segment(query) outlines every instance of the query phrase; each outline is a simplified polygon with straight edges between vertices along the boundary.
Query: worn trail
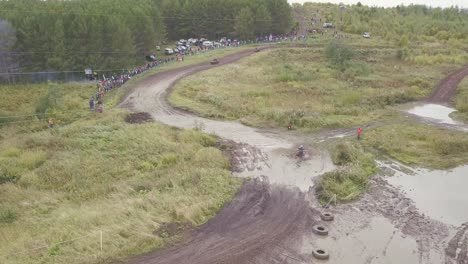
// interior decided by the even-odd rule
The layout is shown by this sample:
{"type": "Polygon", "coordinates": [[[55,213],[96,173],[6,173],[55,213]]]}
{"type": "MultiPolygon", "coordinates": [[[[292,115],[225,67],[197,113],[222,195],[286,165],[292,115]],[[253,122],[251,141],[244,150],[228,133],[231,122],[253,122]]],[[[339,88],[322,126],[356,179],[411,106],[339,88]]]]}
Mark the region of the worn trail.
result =
{"type": "Polygon", "coordinates": [[[468,65],[463,68],[458,70],[451,74],[441,81],[437,87],[434,91],[429,99],[430,102],[437,103],[451,103],[451,100],[456,93],[458,84],[468,75],[468,65]]]}
{"type": "Polygon", "coordinates": [[[313,159],[299,163],[291,157],[291,149],[296,143],[291,138],[285,139],[273,131],[259,130],[234,122],[219,121],[202,118],[181,110],[172,108],[167,101],[168,94],[174,85],[182,78],[201,71],[231,63],[255,53],[253,49],[234,54],[220,59],[220,63],[214,66],[207,63],[184,67],[154,75],[140,82],[124,101],[121,106],[128,108],[136,112],[150,113],[153,119],[166,124],[182,128],[201,128],[206,132],[215,134],[227,141],[235,141],[236,147],[231,151],[233,164],[238,176],[256,176],[259,180],[245,183],[234,200],[222,209],[218,215],[193,233],[185,243],[176,247],[155,252],[130,261],[130,263],[259,263],[300,263],[311,257],[300,252],[300,243],[305,235],[311,235],[310,230],[314,221],[314,215],[304,197],[306,192],[313,183],[312,178],[335,168],[326,152],[316,151],[313,159]]]}
{"type": "MultiPolygon", "coordinates": [[[[217,66],[206,63],[180,68],[151,76],[141,81],[121,105],[136,112],[148,112],[155,121],[182,128],[201,128],[206,132],[215,134],[227,141],[233,141],[237,143],[231,151],[237,176],[256,176],[256,180],[246,182],[233,201],[224,207],[218,215],[196,230],[182,243],[173,247],[156,251],[130,260],[131,264],[168,263],[312,263],[311,249],[323,246],[333,250],[333,263],[348,263],[351,258],[361,263],[374,263],[378,259],[388,263],[395,263],[413,259],[413,263],[465,263],[465,252],[454,244],[464,244],[465,239],[464,230],[452,241],[445,260],[441,244],[450,231],[448,227],[421,215],[410,200],[406,198],[398,191],[377,179],[371,183],[371,192],[358,202],[336,207],[337,220],[332,224],[330,239],[319,239],[311,233],[311,228],[319,218],[318,205],[312,189],[314,177],[335,169],[327,152],[318,150],[313,150],[312,159],[298,163],[291,156],[292,149],[304,139],[269,130],[261,130],[245,126],[237,122],[219,121],[202,118],[182,110],[172,108],[167,101],[168,93],[179,80],[195,73],[234,62],[244,57],[255,54],[253,50],[247,50],[222,58],[217,66]],[[400,247],[401,242],[410,245],[405,249],[400,247]],[[386,217],[383,220],[370,221],[376,217],[386,217]],[[455,256],[453,250],[463,252],[455,256]],[[380,224],[387,227],[383,230],[379,229],[380,224]]],[[[440,95],[434,95],[434,100],[444,100],[466,73],[468,68],[453,75],[439,85],[440,95]]],[[[318,142],[332,138],[353,135],[353,129],[312,136],[318,142]]]]}

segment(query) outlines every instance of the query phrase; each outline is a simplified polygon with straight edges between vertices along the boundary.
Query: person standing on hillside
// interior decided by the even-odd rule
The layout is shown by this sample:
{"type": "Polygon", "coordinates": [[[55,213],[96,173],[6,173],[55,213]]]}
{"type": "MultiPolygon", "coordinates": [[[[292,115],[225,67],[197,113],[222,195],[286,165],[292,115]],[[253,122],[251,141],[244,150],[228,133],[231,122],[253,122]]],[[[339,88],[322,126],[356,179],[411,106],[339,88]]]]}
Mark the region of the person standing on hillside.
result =
{"type": "Polygon", "coordinates": [[[94,97],[91,97],[90,101],[89,102],[90,110],[93,111],[94,111],[95,105],[94,97]]]}
{"type": "Polygon", "coordinates": [[[360,126],[357,130],[357,139],[360,140],[361,139],[362,129],[360,126]]]}
{"type": "Polygon", "coordinates": [[[54,123],[52,118],[49,118],[48,122],[49,128],[53,129],[54,127],[54,123]]]}
{"type": "Polygon", "coordinates": [[[103,113],[103,102],[102,101],[98,101],[98,105],[97,110],[99,113],[103,113]]]}

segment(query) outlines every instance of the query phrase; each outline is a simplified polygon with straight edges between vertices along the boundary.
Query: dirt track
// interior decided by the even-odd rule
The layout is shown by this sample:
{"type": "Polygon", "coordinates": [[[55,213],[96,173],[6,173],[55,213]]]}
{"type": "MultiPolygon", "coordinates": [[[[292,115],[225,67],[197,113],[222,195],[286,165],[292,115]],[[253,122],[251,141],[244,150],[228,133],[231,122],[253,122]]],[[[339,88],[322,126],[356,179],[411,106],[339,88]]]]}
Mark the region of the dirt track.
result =
{"type": "Polygon", "coordinates": [[[451,74],[441,81],[438,85],[436,89],[432,94],[429,101],[436,103],[450,103],[452,98],[457,92],[457,88],[458,84],[462,81],[464,77],[468,75],[468,66],[467,66],[451,74]]]}
{"type": "Polygon", "coordinates": [[[285,187],[273,186],[259,180],[246,182],[233,201],[229,204],[214,218],[193,233],[190,239],[180,245],[167,250],[160,250],[133,260],[129,263],[151,264],[149,263],[159,264],[188,263],[192,264],[231,263],[235,264],[244,263],[300,263],[308,261],[308,257],[296,251],[303,235],[312,235],[311,229],[318,213],[310,210],[304,199],[304,194],[285,187]]]}
{"type": "MultiPolygon", "coordinates": [[[[133,264],[164,263],[312,263],[311,249],[321,247],[329,248],[333,257],[329,263],[372,263],[379,258],[378,263],[464,263],[465,259],[453,251],[465,252],[465,229],[460,230],[449,246],[444,246],[449,235],[456,232],[454,228],[430,219],[419,213],[413,203],[398,190],[390,186],[378,176],[371,182],[370,191],[361,200],[337,207],[334,211],[338,217],[329,227],[331,233],[329,239],[321,239],[311,234],[311,227],[318,218],[318,210],[312,208],[320,208],[314,196],[313,178],[333,169],[328,153],[314,149],[313,159],[299,164],[290,157],[291,148],[299,142],[291,135],[286,136],[273,131],[257,130],[237,123],[204,119],[187,112],[172,108],[167,102],[168,92],[180,79],[191,74],[236,61],[254,53],[252,49],[221,58],[219,65],[214,66],[207,63],[184,67],[154,75],[138,83],[133,91],[121,105],[134,111],[150,113],[153,119],[166,124],[183,128],[201,128],[206,132],[212,133],[239,144],[229,150],[234,154],[231,160],[236,170],[249,172],[247,176],[256,176],[257,180],[246,183],[233,201],[224,207],[218,215],[193,233],[181,244],[129,260],[133,264]],[[400,244],[408,245],[401,248],[400,244]]],[[[343,132],[336,132],[310,138],[314,141],[334,138],[343,132]]],[[[454,80],[449,78],[439,86],[453,89],[454,80]]],[[[453,78],[458,79],[461,75],[454,74],[453,78]]]]}

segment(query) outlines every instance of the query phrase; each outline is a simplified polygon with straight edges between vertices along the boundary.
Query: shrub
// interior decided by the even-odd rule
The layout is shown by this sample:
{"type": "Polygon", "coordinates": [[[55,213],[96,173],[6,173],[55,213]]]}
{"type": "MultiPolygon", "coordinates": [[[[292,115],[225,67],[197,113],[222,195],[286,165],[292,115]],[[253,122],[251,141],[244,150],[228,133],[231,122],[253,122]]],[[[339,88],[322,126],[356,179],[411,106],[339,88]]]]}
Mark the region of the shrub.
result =
{"type": "Polygon", "coordinates": [[[0,207],[0,223],[9,224],[9,223],[13,223],[17,219],[17,215],[15,211],[9,208],[6,208],[0,207]]]}
{"type": "Polygon", "coordinates": [[[340,142],[334,149],[332,153],[332,159],[335,164],[341,166],[340,168],[334,171],[324,174],[317,185],[316,189],[319,200],[323,203],[327,203],[336,196],[337,202],[342,202],[352,200],[358,197],[366,190],[369,179],[377,170],[373,155],[364,152],[361,146],[352,142],[340,142]]]}
{"type": "Polygon", "coordinates": [[[338,40],[334,40],[328,44],[325,50],[326,57],[327,57],[332,64],[333,65],[342,71],[344,71],[346,68],[349,62],[353,57],[354,55],[354,51],[349,46],[338,40]]]}

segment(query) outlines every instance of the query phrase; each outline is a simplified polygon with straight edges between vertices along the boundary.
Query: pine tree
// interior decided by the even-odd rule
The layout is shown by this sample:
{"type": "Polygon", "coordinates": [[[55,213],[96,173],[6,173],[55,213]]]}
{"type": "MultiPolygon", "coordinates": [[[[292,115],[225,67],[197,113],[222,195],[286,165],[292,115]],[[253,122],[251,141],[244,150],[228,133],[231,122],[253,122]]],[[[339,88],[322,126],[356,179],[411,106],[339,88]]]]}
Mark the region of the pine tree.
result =
{"type": "Polygon", "coordinates": [[[235,24],[234,28],[237,35],[242,39],[252,39],[254,36],[254,30],[255,23],[253,13],[250,8],[244,8],[242,9],[241,9],[235,20],[235,24]]]}

